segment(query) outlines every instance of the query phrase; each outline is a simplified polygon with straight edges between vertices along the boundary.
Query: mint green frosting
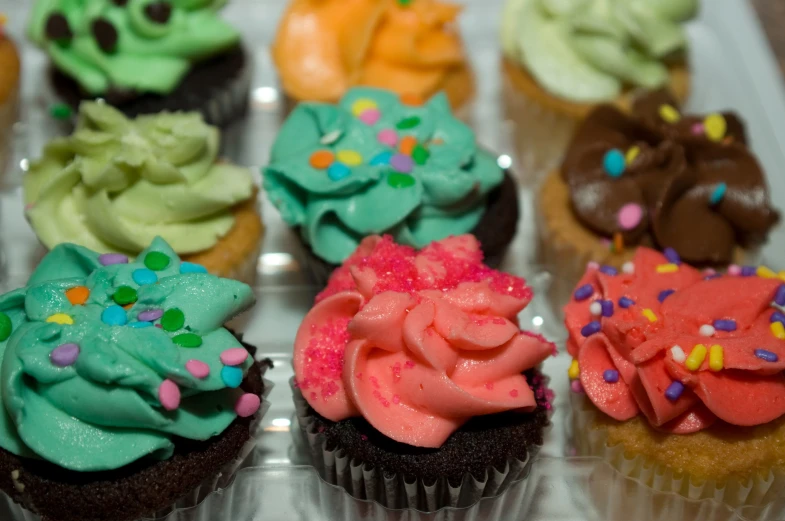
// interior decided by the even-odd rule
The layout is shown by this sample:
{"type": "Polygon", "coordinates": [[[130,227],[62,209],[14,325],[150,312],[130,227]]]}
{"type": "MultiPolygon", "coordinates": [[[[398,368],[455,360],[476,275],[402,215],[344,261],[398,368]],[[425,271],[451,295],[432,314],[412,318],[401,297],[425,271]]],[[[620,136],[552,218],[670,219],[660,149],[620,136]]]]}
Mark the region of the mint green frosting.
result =
{"type": "Polygon", "coordinates": [[[284,124],[272,148],[270,164],[264,170],[264,185],[269,197],[289,225],[299,228],[304,240],[318,256],[332,263],[341,263],[354,251],[363,237],[372,234],[391,234],[397,242],[420,248],[435,240],[472,231],[484,213],[487,194],[501,183],[503,174],[495,156],[478,149],[473,131],[453,116],[446,96],[440,93],[422,106],[408,106],[401,103],[397,94],[373,88],[353,88],[343,97],[339,104],[301,103],[284,124]],[[315,168],[309,159],[317,151],[329,151],[335,158],[329,168],[315,168]],[[406,136],[415,139],[419,146],[407,154],[399,154],[398,149],[406,136]],[[394,132],[395,144],[380,137],[394,132]],[[400,168],[400,161],[413,163],[412,168],[400,168]]]}
{"type": "Polygon", "coordinates": [[[32,163],[24,179],[24,192],[28,218],[41,241],[50,249],[63,242],[72,242],[100,252],[122,252],[134,257],[157,236],[164,237],[180,255],[209,249],[235,225],[232,207],[252,197],[253,181],[250,170],[227,164],[216,163],[220,141],[219,130],[206,124],[199,113],[165,113],[129,119],[108,104],[97,102],[85,102],[81,105],[76,129],[71,136],[56,139],[45,147],[43,158],[32,163]]]}
{"type": "Polygon", "coordinates": [[[238,44],[240,39],[239,32],[220,19],[216,12],[227,0],[170,0],[171,14],[165,23],[156,22],[147,16],[146,7],[158,0],[128,0],[126,4],[109,0],[35,0],[28,31],[30,39],[46,51],[57,68],[77,81],[88,94],[98,97],[111,89],[127,90],[145,93],[167,94],[173,91],[188,72],[194,62],[213,56],[238,44]],[[117,34],[117,43],[113,49],[106,51],[97,43],[92,24],[98,19],[105,20],[113,26],[117,34]],[[67,20],[73,38],[57,41],[49,39],[46,31],[47,21],[54,14],[62,14],[67,20]]]}
{"type": "MultiPolygon", "coordinates": [[[[183,273],[176,253],[159,237],[143,252],[138,262],[102,266],[97,253],[73,244],[60,245],[46,255],[26,286],[0,296],[0,311],[10,317],[13,329],[9,337],[0,343],[0,447],[20,456],[43,459],[65,468],[78,471],[98,471],[116,469],[144,457],[166,459],[173,453],[173,436],[204,441],[224,431],[236,418],[234,407],[242,390],[227,387],[222,378],[221,352],[239,346],[238,340],[221,325],[255,303],[248,285],[204,273],[183,273]],[[107,325],[101,315],[112,304],[115,291],[124,284],[138,291],[138,300],[127,312],[128,326],[107,325]],[[184,327],[172,332],[154,326],[136,328],[140,311],[176,308],[184,313],[184,327]],[[150,251],[164,253],[170,261],[165,269],[155,272],[159,282],[139,286],[133,279],[134,270],[145,269],[143,260],[150,251]],[[168,412],[159,401],[158,389],[167,378],[178,385],[182,398],[179,408],[168,412]],[[81,348],[74,365],[59,367],[49,358],[58,345],[75,343],[81,348]],[[86,286],[91,292],[85,305],[72,305],[65,292],[76,286],[86,286]],[[203,339],[200,348],[186,348],[176,345],[172,338],[182,333],[194,333],[203,339]],[[209,376],[200,380],[185,369],[188,360],[198,360],[210,366],[209,376]],[[55,314],[65,314],[73,320],[71,325],[46,321],[55,314]]],[[[253,362],[251,356],[240,367],[244,374],[253,362]]]]}
{"type": "Polygon", "coordinates": [[[503,15],[502,44],[506,57],[524,67],[551,94],[575,102],[589,103],[610,101],[619,96],[625,85],[653,89],[665,86],[669,79],[667,60],[683,52],[687,46],[684,23],[696,14],[699,0],[507,0],[503,15]]]}

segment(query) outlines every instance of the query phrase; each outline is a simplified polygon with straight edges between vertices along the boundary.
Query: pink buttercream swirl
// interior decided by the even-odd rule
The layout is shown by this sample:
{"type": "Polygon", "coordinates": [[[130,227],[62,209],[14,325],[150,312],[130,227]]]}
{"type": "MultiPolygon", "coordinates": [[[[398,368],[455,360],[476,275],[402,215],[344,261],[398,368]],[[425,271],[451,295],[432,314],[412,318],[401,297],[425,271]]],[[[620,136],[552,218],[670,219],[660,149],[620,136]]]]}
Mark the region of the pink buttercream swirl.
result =
{"type": "Polygon", "coordinates": [[[771,305],[778,292],[785,297],[782,281],[765,269],[759,277],[751,267],[743,274],[719,276],[710,272],[701,272],[683,263],[673,264],[664,255],[646,248],[639,248],[634,259],[634,273],[612,274],[611,270],[589,268],[578,286],[579,290],[565,307],[566,325],[569,331],[568,351],[579,363],[581,384],[590,400],[604,413],[621,422],[642,413],[653,427],[669,433],[690,433],[709,427],[718,420],[740,426],[753,426],[767,423],[785,414],[785,342],[780,325],[785,316],[771,305]],[[613,307],[611,316],[595,316],[589,309],[595,301],[610,301],[613,307]],[[698,345],[706,346],[706,357],[698,355],[689,358],[698,345]],[[710,364],[712,346],[723,355],[710,364]],[[618,381],[608,377],[608,370],[618,372],[618,381]],[[601,327],[586,327],[593,322],[601,327]]]}
{"type": "Polygon", "coordinates": [[[396,245],[389,237],[369,237],[333,276],[302,324],[295,339],[294,364],[297,384],[309,404],[322,416],[334,422],[361,415],[376,429],[393,440],[415,446],[436,448],[472,417],[514,410],[529,412],[537,408],[537,400],[522,372],[538,365],[553,352],[553,345],[537,335],[521,332],[516,317],[533,296],[523,279],[497,272],[482,264],[482,253],[474,236],[466,235],[438,241],[418,252],[409,247],[396,245]]]}

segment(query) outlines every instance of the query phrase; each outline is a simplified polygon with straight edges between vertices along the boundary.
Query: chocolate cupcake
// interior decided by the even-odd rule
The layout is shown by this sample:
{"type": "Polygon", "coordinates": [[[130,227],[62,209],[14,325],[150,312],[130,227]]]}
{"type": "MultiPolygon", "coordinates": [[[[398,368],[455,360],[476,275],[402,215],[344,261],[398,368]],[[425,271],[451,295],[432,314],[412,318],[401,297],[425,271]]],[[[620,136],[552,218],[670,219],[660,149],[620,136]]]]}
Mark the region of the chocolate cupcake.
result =
{"type": "Polygon", "coordinates": [[[58,245],[44,258],[25,286],[0,297],[0,358],[4,375],[0,398],[5,412],[0,423],[0,489],[21,507],[50,521],[130,521],[160,512],[188,497],[197,498],[228,483],[234,471],[248,455],[265,388],[262,376],[267,364],[253,362],[252,349],[221,325],[253,304],[253,293],[248,285],[204,273],[197,265],[181,261],[165,242],[158,238],[133,263],[121,254],[100,254],[73,244],[58,245]]]}
{"type": "Polygon", "coordinates": [[[498,165],[496,156],[478,148],[473,131],[453,116],[447,98],[439,94],[423,105],[389,91],[355,87],[337,104],[301,103],[285,122],[272,148],[270,164],[264,169],[264,186],[272,203],[279,209],[284,220],[298,232],[307,248],[316,284],[323,286],[331,272],[355,250],[366,235],[389,233],[398,243],[420,248],[451,235],[474,233],[482,245],[487,264],[497,266],[516,232],[519,211],[516,185],[511,176],[498,165]]]}
{"type": "Polygon", "coordinates": [[[326,481],[343,487],[356,499],[377,501],[385,507],[434,511],[446,507],[467,507],[485,497],[496,496],[527,475],[529,466],[542,443],[550,406],[550,393],[537,366],[554,352],[554,345],[536,335],[518,330],[516,316],[533,297],[524,280],[495,271],[481,263],[482,255],[475,237],[466,235],[438,241],[417,252],[411,247],[396,245],[390,237],[366,237],[356,252],[333,275],[299,329],[294,345],[295,399],[300,425],[308,440],[315,466],[326,481]]]}
{"type": "Polygon", "coordinates": [[[218,17],[215,10],[225,2],[218,0],[200,0],[196,2],[172,2],[161,0],[89,0],[77,4],[63,0],[49,1],[37,0],[33,9],[28,32],[30,39],[47,52],[52,63],[51,80],[58,95],[75,108],[85,99],[102,99],[131,116],[166,111],[199,111],[210,124],[224,126],[247,110],[251,76],[251,62],[240,42],[240,33],[218,17]]]}

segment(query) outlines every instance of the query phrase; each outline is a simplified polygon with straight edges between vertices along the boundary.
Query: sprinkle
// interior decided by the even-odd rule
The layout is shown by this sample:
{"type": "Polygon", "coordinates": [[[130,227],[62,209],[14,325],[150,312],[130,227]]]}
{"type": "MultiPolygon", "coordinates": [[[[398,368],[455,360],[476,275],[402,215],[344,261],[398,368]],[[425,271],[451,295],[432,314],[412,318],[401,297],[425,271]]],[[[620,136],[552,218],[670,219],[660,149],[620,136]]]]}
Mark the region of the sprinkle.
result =
{"type": "Polygon", "coordinates": [[[418,126],[421,122],[421,118],[417,116],[411,116],[401,120],[396,124],[396,128],[400,130],[406,130],[414,128],[418,126]]]}
{"type": "Polygon", "coordinates": [[[590,313],[594,316],[600,316],[602,313],[602,308],[601,301],[595,301],[590,304],[589,309],[590,313]]]}
{"type": "Polygon", "coordinates": [[[169,411],[173,411],[179,408],[181,397],[180,391],[176,383],[169,379],[165,379],[159,387],[158,392],[159,401],[164,408],[169,411]]]}
{"type": "Polygon", "coordinates": [[[724,359],[724,355],[722,346],[718,345],[711,345],[709,352],[709,369],[714,372],[720,371],[723,369],[724,359]]]}
{"type": "Polygon", "coordinates": [[[666,398],[671,401],[677,401],[683,393],[685,388],[682,383],[677,381],[673,381],[668,387],[664,393],[666,398]]]}
{"type": "Polygon", "coordinates": [[[591,321],[581,329],[581,334],[585,337],[587,337],[597,333],[601,330],[601,326],[600,322],[596,321],[591,321]]]}
{"type": "Polygon", "coordinates": [[[571,391],[577,394],[582,394],[584,391],[581,382],[578,380],[573,380],[570,385],[570,387],[571,391]]]}
{"type": "Polygon", "coordinates": [[[622,267],[622,271],[627,274],[634,274],[635,270],[635,267],[633,262],[627,262],[624,263],[622,267]]]}
{"type": "Polygon", "coordinates": [[[203,266],[199,264],[190,262],[182,262],[180,266],[180,274],[204,273],[208,273],[207,269],[203,266]]]}
{"type": "Polygon", "coordinates": [[[103,310],[101,317],[102,322],[111,326],[124,326],[127,322],[127,318],[126,311],[121,307],[117,305],[111,305],[103,310]]]}
{"type": "Polygon", "coordinates": [[[83,286],[76,286],[71,288],[65,292],[65,296],[72,305],[84,305],[88,299],[90,295],[90,291],[87,287],[83,286]]]}
{"type": "Polygon", "coordinates": [[[369,163],[369,165],[374,166],[384,166],[388,165],[393,155],[391,151],[385,151],[380,153],[373,157],[369,163]]]}
{"type": "Polygon", "coordinates": [[[313,152],[309,158],[309,164],[312,168],[320,170],[326,169],[333,163],[334,159],[334,155],[331,151],[327,150],[320,150],[313,152]]]}
{"type": "Polygon", "coordinates": [[[643,216],[643,210],[640,205],[633,203],[628,203],[621,207],[617,215],[617,221],[620,227],[624,230],[632,230],[640,224],[643,216]]]}
{"type": "Polygon", "coordinates": [[[736,276],[741,274],[741,269],[737,264],[732,264],[728,266],[728,270],[727,271],[729,275],[733,275],[736,276]]]}
{"type": "Polygon", "coordinates": [[[768,279],[773,278],[777,278],[776,272],[765,266],[759,266],[756,271],[756,273],[759,277],[768,279]]]}
{"type": "Polygon", "coordinates": [[[164,311],[160,309],[151,309],[143,311],[138,314],[137,319],[141,321],[154,321],[162,317],[164,311]]]}
{"type": "Polygon", "coordinates": [[[576,289],[574,293],[574,297],[576,301],[582,301],[588,299],[592,295],[594,291],[593,287],[589,284],[586,284],[576,289]]]}
{"type": "Polygon", "coordinates": [[[411,156],[414,161],[417,165],[425,165],[430,156],[430,152],[423,146],[418,144],[414,148],[411,156]]]}
{"type": "Polygon", "coordinates": [[[615,268],[611,266],[604,265],[600,267],[599,271],[607,275],[614,276],[618,275],[618,270],[615,268]]]}
{"type": "Polygon", "coordinates": [[[395,154],[390,161],[390,166],[395,170],[401,173],[411,173],[414,167],[414,161],[410,156],[402,154],[395,154]]]}
{"type": "Polygon", "coordinates": [[[509,393],[510,396],[514,398],[518,396],[519,394],[518,390],[516,389],[512,389],[509,393]]]}
{"type": "Polygon", "coordinates": [[[777,321],[770,324],[770,328],[773,335],[777,338],[781,340],[785,340],[785,325],[781,322],[777,321]]]}
{"type": "Polygon", "coordinates": [[[238,366],[242,364],[246,361],[248,357],[248,353],[246,349],[239,347],[241,348],[234,348],[228,349],[222,352],[220,356],[221,361],[224,365],[231,366],[238,366]]]}
{"type": "Polygon", "coordinates": [[[363,164],[363,158],[361,154],[354,150],[339,150],[336,156],[337,160],[346,165],[351,166],[357,166],[363,164]]]}
{"type": "Polygon", "coordinates": [[[756,357],[768,362],[772,362],[773,363],[778,361],[778,355],[770,351],[763,349],[755,349],[754,354],[756,357]]]}
{"type": "Polygon", "coordinates": [[[712,325],[708,324],[704,324],[700,326],[699,331],[699,335],[702,336],[706,337],[710,337],[714,336],[715,332],[715,328],[712,325]]]}
{"type": "Polygon", "coordinates": [[[68,105],[64,103],[55,103],[50,106],[49,112],[51,116],[55,119],[63,121],[71,118],[73,114],[72,108],[68,105]]]}
{"type": "Polygon", "coordinates": [[[342,135],[342,130],[334,130],[323,135],[320,139],[320,143],[324,145],[329,145],[334,143],[339,140],[342,135]]]}
{"type": "Polygon", "coordinates": [[[718,319],[713,322],[713,327],[717,330],[729,332],[736,331],[737,327],[736,321],[732,319],[718,319]]]}
{"type": "Polygon", "coordinates": [[[6,313],[0,312],[0,342],[7,340],[11,334],[13,327],[12,322],[10,318],[6,313]]]}
{"type": "Polygon", "coordinates": [[[574,380],[578,379],[580,375],[580,368],[579,363],[577,359],[573,359],[568,370],[568,375],[569,379],[574,380]]]}
{"type": "Polygon", "coordinates": [[[666,264],[661,264],[656,266],[656,272],[662,274],[669,273],[673,273],[678,271],[679,267],[677,264],[671,263],[666,264]]]}
{"type": "Polygon", "coordinates": [[[387,146],[391,147],[395,147],[398,141],[398,136],[396,131],[392,129],[383,129],[377,133],[376,139],[380,143],[387,146]]]}
{"type": "Polygon", "coordinates": [[[660,117],[666,122],[672,124],[678,122],[681,118],[681,116],[677,109],[671,105],[667,104],[662,104],[664,105],[660,105],[658,112],[660,117]]]}
{"type": "Polygon", "coordinates": [[[118,264],[124,264],[128,263],[128,257],[125,255],[117,253],[109,253],[100,255],[98,260],[101,265],[106,266],[118,264]]]}
{"type": "Polygon", "coordinates": [[[185,320],[184,313],[178,308],[170,308],[163,313],[161,323],[162,326],[165,331],[172,332],[179,330],[184,326],[185,320]]]}
{"type": "Polygon", "coordinates": [[[682,363],[686,361],[686,355],[683,349],[679,345],[675,345],[670,348],[671,355],[674,361],[678,363],[682,363]]]}
{"type": "Polygon", "coordinates": [[[650,322],[655,322],[658,320],[656,315],[652,310],[648,308],[644,308],[642,311],[642,315],[647,318],[650,322]]]}
{"type": "Polygon", "coordinates": [[[389,173],[387,181],[389,185],[394,188],[398,189],[410,187],[416,184],[415,179],[411,175],[398,173],[389,173]]]}
{"type": "Polygon", "coordinates": [[[117,288],[112,298],[117,304],[123,306],[137,302],[138,296],[137,291],[133,288],[129,286],[124,285],[117,288]]]}
{"type": "Polygon", "coordinates": [[[351,109],[352,112],[355,117],[359,117],[362,113],[369,109],[374,109],[379,108],[377,104],[374,100],[367,98],[360,98],[353,103],[351,109]]]}
{"type": "Polygon", "coordinates": [[[703,123],[696,123],[691,127],[691,131],[694,135],[701,136],[704,134],[705,130],[703,123]]]}
{"type": "Polygon", "coordinates": [[[770,317],[770,322],[779,322],[785,325],[785,314],[784,314],[779,311],[774,311],[770,317]]]}
{"type": "Polygon", "coordinates": [[[169,256],[163,253],[154,251],[146,254],[145,256],[144,263],[147,268],[155,271],[159,271],[163,270],[168,267],[171,261],[169,256]]]}
{"type": "MultiPolygon", "coordinates": [[[[424,104],[424,100],[422,96],[416,93],[405,93],[399,96],[400,101],[403,105],[416,107],[424,104]]],[[[411,2],[400,2],[398,3],[407,4],[411,2]]]]}
{"type": "Polygon", "coordinates": [[[723,199],[727,191],[727,184],[721,181],[715,188],[710,197],[709,201],[710,205],[716,205],[720,203],[723,199]]]}
{"type": "Polygon", "coordinates": [[[679,255],[673,247],[667,247],[663,250],[663,254],[668,261],[673,264],[679,265],[681,264],[681,260],[679,255]]]}
{"type": "Polygon", "coordinates": [[[640,147],[636,145],[630,147],[627,152],[625,156],[626,163],[628,166],[632,164],[639,155],[641,151],[640,147]]]}
{"type": "Polygon", "coordinates": [[[74,322],[72,317],[64,313],[57,313],[48,317],[46,320],[47,323],[54,323],[62,325],[72,325],[74,322]]]}
{"type": "Polygon", "coordinates": [[[413,150],[417,143],[416,137],[410,136],[406,136],[401,139],[399,147],[399,151],[403,154],[411,156],[413,150]]]}
{"type": "Polygon", "coordinates": [[[136,321],[138,322],[133,322],[128,324],[128,328],[129,327],[137,329],[141,329],[153,326],[152,322],[146,321],[136,321]]]}
{"type": "Polygon", "coordinates": [[[613,302],[610,300],[602,300],[600,304],[602,309],[602,316],[607,318],[613,316],[614,310],[613,302]]]}
{"type": "Polygon", "coordinates": [[[622,252],[624,248],[624,243],[622,234],[618,232],[614,234],[612,246],[614,251],[618,253],[618,252],[622,252]]]}
{"type": "Polygon", "coordinates": [[[205,363],[199,360],[192,359],[187,362],[185,366],[187,371],[194,377],[199,379],[203,379],[208,377],[210,373],[210,367],[205,363]]]}
{"type": "Polygon", "coordinates": [[[661,291],[658,296],[658,300],[659,302],[663,302],[667,297],[676,292],[675,291],[674,289],[667,289],[662,291],[661,291]]]}
{"type": "Polygon", "coordinates": [[[625,169],[625,156],[619,149],[611,149],[603,156],[603,167],[606,173],[613,178],[617,178],[621,176],[625,169]]]}
{"type": "Polygon", "coordinates": [[[202,346],[202,338],[198,335],[194,333],[184,333],[176,335],[171,339],[175,344],[185,348],[196,348],[202,346]]]}
{"type": "Polygon", "coordinates": [[[50,360],[53,365],[60,367],[67,367],[73,365],[76,361],[80,353],[80,349],[78,345],[74,343],[64,343],[55,348],[50,354],[50,360]]]}
{"type": "Polygon", "coordinates": [[[707,354],[707,349],[705,345],[701,344],[696,344],[690,354],[687,358],[685,362],[685,366],[691,371],[697,371],[700,367],[705,359],[707,354]]]}
{"type": "Polygon", "coordinates": [[[145,285],[154,284],[158,281],[158,277],[155,272],[149,269],[143,268],[145,269],[137,269],[133,271],[132,276],[133,281],[140,286],[145,285]]]}
{"type": "Polygon", "coordinates": [[[594,261],[589,261],[587,264],[586,269],[589,270],[598,270],[600,266],[599,263],[598,263],[594,261]]]}
{"type": "Polygon", "coordinates": [[[377,123],[381,117],[381,112],[375,108],[364,110],[359,116],[358,119],[367,125],[371,126],[377,123]]]}
{"type": "Polygon", "coordinates": [[[225,385],[230,388],[238,388],[241,384],[243,379],[243,375],[242,371],[239,367],[231,366],[224,366],[221,371],[221,378],[225,385]]]}
{"type": "Polygon", "coordinates": [[[754,266],[743,266],[741,269],[741,276],[745,276],[746,277],[755,275],[757,270],[754,266]]]}
{"type": "Polygon", "coordinates": [[[619,299],[619,306],[622,308],[626,309],[630,307],[636,303],[631,299],[625,296],[624,296],[619,299]]]}
{"type": "Polygon", "coordinates": [[[246,393],[241,396],[238,399],[235,406],[235,411],[238,417],[244,418],[252,416],[260,409],[261,403],[260,397],[254,394],[246,393]]]}
{"type": "Polygon", "coordinates": [[[619,380],[619,371],[612,369],[608,369],[603,372],[603,378],[605,382],[610,383],[617,383],[619,380]]]}
{"type": "Polygon", "coordinates": [[[710,140],[718,142],[724,138],[727,130],[727,124],[725,119],[721,114],[713,113],[706,116],[703,123],[705,129],[706,135],[710,140]]]}
{"type": "Polygon", "coordinates": [[[348,177],[351,173],[350,168],[346,165],[342,163],[338,162],[333,162],[327,170],[328,177],[334,181],[339,181],[348,177]]]}

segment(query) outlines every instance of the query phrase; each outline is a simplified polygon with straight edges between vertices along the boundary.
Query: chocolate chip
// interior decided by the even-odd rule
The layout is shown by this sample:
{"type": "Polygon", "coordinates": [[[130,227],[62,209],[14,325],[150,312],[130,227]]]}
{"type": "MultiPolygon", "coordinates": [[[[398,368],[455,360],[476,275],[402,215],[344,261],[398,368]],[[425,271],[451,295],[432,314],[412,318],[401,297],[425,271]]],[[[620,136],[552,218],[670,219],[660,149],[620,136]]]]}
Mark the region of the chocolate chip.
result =
{"type": "Polygon", "coordinates": [[[92,32],[100,48],[106,53],[111,53],[115,51],[118,39],[118,32],[108,20],[104,18],[98,18],[92,22],[92,32]]]}
{"type": "Polygon", "coordinates": [[[166,24],[169,20],[171,16],[172,8],[168,2],[162,1],[158,1],[149,4],[145,7],[144,11],[147,17],[153,22],[161,24],[166,24]]]}
{"type": "Polygon", "coordinates": [[[112,0],[112,2],[116,5],[120,7],[125,7],[127,4],[129,0],[112,0]]]}
{"type": "Polygon", "coordinates": [[[46,37],[51,40],[62,41],[68,41],[74,36],[71,30],[67,19],[62,13],[56,12],[48,17],[46,22],[45,31],[46,37]]]}

